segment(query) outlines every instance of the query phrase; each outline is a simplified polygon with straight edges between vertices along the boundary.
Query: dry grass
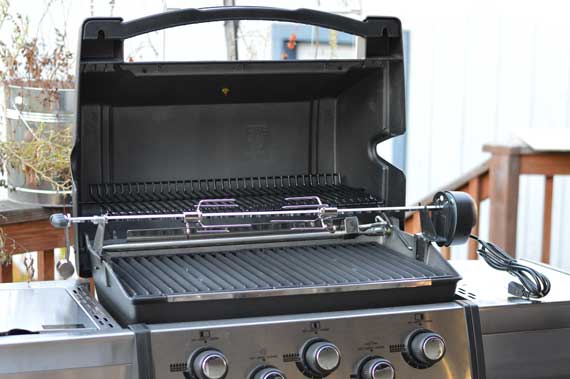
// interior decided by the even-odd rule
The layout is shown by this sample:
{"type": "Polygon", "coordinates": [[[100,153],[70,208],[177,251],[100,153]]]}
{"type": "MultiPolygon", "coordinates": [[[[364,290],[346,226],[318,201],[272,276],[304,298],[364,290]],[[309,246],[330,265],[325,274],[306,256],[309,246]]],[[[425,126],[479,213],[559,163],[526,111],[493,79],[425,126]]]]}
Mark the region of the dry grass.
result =
{"type": "Polygon", "coordinates": [[[72,134],[71,127],[48,127],[43,123],[32,134],[28,130],[26,138],[22,141],[13,141],[0,142],[0,163],[4,163],[14,169],[20,169],[26,176],[26,185],[36,187],[44,183],[49,183],[56,191],[66,191],[71,189],[71,175],[69,158],[71,153],[72,143],[72,134]]]}

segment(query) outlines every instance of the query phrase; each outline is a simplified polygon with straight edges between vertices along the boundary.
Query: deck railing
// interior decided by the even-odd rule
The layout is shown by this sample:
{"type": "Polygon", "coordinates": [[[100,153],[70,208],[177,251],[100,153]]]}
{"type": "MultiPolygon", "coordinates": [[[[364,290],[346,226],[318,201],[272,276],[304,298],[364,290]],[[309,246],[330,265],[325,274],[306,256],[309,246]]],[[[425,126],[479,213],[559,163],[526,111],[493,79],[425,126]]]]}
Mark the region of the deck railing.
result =
{"type": "MultiPolygon", "coordinates": [[[[61,209],[53,209],[22,205],[9,201],[0,201],[0,228],[2,228],[5,242],[5,251],[12,256],[29,252],[37,252],[37,280],[53,280],[55,276],[55,264],[54,249],[64,247],[65,241],[63,230],[52,227],[48,219],[52,213],[61,212],[61,209]]],[[[11,259],[8,264],[0,265],[0,282],[13,282],[13,269],[11,259]]]]}
{"type": "MultiPolygon", "coordinates": [[[[417,203],[423,205],[431,203],[436,192],[448,190],[453,191],[461,191],[469,193],[473,198],[479,209],[481,201],[489,198],[489,161],[487,161],[473,169],[447,185],[427,196],[417,203]]],[[[416,233],[421,231],[420,220],[420,212],[415,212],[407,215],[405,225],[405,230],[412,233],[416,233]]],[[[475,241],[469,241],[468,254],[469,259],[475,259],[477,255],[475,241]]],[[[451,251],[449,247],[442,247],[441,251],[444,256],[449,259],[451,255],[451,251]]],[[[479,231],[479,218],[473,230],[476,235],[479,231]]]]}
{"type": "MultiPolygon", "coordinates": [[[[554,175],[570,175],[570,152],[545,152],[535,151],[527,147],[515,146],[485,145],[482,150],[491,153],[491,158],[482,164],[439,190],[452,190],[468,192],[473,198],[478,206],[486,199],[490,199],[489,239],[516,257],[517,222],[519,191],[519,180],[521,175],[545,175],[544,216],[542,250],[541,259],[545,264],[550,262],[551,231],[552,219],[552,205],[554,182],[554,175]]],[[[414,233],[420,231],[419,213],[408,215],[406,222],[406,230],[414,233]]],[[[477,259],[477,246],[475,241],[470,241],[468,248],[468,259],[477,259]]],[[[431,194],[418,203],[425,204],[431,202],[434,194],[431,194]]],[[[451,252],[449,248],[443,247],[442,252],[445,257],[450,258],[451,252]]],[[[472,232],[479,234],[479,219],[472,232]]]]}

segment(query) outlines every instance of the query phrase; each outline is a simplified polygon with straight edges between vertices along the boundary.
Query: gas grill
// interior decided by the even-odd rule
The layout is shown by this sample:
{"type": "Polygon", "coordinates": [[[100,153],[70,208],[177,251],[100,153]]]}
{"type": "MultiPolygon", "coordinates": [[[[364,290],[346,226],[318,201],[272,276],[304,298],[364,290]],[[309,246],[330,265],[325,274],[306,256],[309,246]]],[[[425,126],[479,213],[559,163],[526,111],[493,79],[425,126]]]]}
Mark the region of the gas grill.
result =
{"type": "Polygon", "coordinates": [[[73,224],[79,275],[94,278],[99,301],[119,323],[136,331],[139,377],[179,377],[181,371],[189,379],[221,379],[229,372],[229,378],[279,379],[300,374],[310,378],[332,377],[392,378],[397,366],[404,379],[420,369],[428,377],[476,377],[477,368],[467,308],[452,302],[459,276],[434,247],[465,242],[475,221],[473,200],[464,193],[439,192],[431,205],[405,206],[405,175],[376,153],[376,144],[404,133],[404,76],[400,20],[373,16],[361,21],[305,9],[291,10],[251,7],[184,9],[123,23],[121,19],[87,19],[82,27],[79,58],[77,132],[72,156],[74,215],[52,215],[51,223],[68,231],[73,224]],[[366,38],[366,51],[364,59],[318,61],[125,63],[122,54],[123,41],[136,35],[178,25],[238,19],[259,19],[304,23],[343,31],[366,38]],[[414,235],[402,231],[405,212],[419,211],[423,233],[414,235]],[[444,339],[454,348],[444,366],[435,364],[445,355],[444,339]],[[347,363],[340,364],[340,350],[351,348],[347,363]],[[388,334],[367,333],[380,324],[388,334]],[[338,347],[329,341],[336,338],[345,345],[338,347]],[[228,362],[222,351],[232,351],[228,362]],[[349,332],[361,339],[351,341],[349,332]]]}
{"type": "MultiPolygon", "coordinates": [[[[83,26],[80,54],[77,133],[72,158],[74,181],[74,214],[52,216],[53,225],[64,227],[74,224],[80,276],[94,276],[100,300],[124,325],[140,322],[153,323],[351,309],[447,301],[452,299],[459,276],[431,245],[464,242],[474,222],[473,202],[465,193],[439,193],[431,206],[404,207],[405,180],[402,172],[375,153],[376,144],[404,132],[404,85],[400,23],[394,18],[370,18],[363,22],[306,10],[294,13],[263,8],[233,8],[231,15],[227,9],[210,11],[223,16],[300,21],[344,30],[367,37],[366,57],[360,60],[264,62],[123,63],[120,48],[123,40],[139,33],[176,24],[174,12],[122,24],[117,20],[88,19],[83,26]],[[424,234],[414,236],[401,231],[405,211],[421,211],[424,234]]],[[[204,10],[184,14],[183,23],[201,22],[201,17],[215,15],[204,10]]]]}

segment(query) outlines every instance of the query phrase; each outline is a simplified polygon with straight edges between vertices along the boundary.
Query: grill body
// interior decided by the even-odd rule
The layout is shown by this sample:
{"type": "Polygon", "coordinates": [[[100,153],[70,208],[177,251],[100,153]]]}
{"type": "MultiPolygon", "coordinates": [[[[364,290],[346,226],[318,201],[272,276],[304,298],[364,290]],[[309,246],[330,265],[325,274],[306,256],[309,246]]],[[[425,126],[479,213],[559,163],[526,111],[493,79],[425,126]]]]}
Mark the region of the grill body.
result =
{"type": "MultiPolygon", "coordinates": [[[[317,196],[323,203],[336,208],[402,206],[405,202],[405,175],[377,154],[376,145],[405,132],[404,73],[401,24],[391,17],[371,17],[362,22],[304,9],[293,11],[246,7],[179,11],[128,22],[117,19],[88,19],[82,27],[78,65],[78,100],[75,142],[72,157],[74,216],[114,215],[129,216],[196,212],[201,200],[235,198],[235,211],[269,211],[299,205],[285,198],[317,196]],[[300,22],[337,29],[366,38],[365,58],[351,60],[244,62],[171,62],[149,63],[124,62],[122,49],[124,40],[142,33],[184,24],[252,16],[258,19],[300,22]]],[[[290,230],[297,221],[292,215],[286,224],[260,215],[233,222],[256,225],[246,230],[232,230],[232,241],[205,234],[192,233],[179,218],[111,221],[102,228],[90,223],[77,224],[75,230],[79,275],[94,277],[100,300],[121,323],[154,323],[341,310],[452,300],[458,276],[425,239],[398,231],[404,220],[403,211],[386,214],[396,232],[382,237],[324,235],[314,239],[308,233],[290,230]],[[156,246],[157,240],[168,240],[172,244],[156,246]]],[[[376,213],[353,214],[361,225],[374,222],[376,213]]],[[[342,217],[332,219],[333,227],[343,227],[342,217]]],[[[223,225],[228,220],[216,218],[209,227],[223,225]]],[[[217,210],[212,205],[199,209],[204,212],[217,210]]]]}

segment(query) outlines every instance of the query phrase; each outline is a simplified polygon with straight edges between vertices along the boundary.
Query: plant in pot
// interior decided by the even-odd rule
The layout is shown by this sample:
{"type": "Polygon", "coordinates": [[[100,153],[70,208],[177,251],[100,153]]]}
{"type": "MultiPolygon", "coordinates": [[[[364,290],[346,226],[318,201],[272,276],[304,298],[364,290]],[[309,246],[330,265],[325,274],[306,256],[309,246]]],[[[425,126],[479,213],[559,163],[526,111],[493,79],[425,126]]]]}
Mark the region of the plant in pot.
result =
{"type": "Polygon", "coordinates": [[[51,47],[36,36],[32,35],[28,18],[19,14],[10,14],[8,0],[0,0],[0,28],[9,28],[12,40],[0,42],[0,81],[3,86],[5,131],[4,138],[0,143],[0,169],[6,178],[2,184],[8,188],[8,197],[12,200],[46,206],[64,206],[70,203],[71,176],[69,158],[72,146],[72,131],[74,105],[73,54],[67,50],[65,43],[66,34],[56,29],[54,33],[55,39],[51,47]]]}
{"type": "MultiPolygon", "coordinates": [[[[10,37],[0,40],[0,185],[8,188],[8,199],[16,201],[45,206],[64,206],[70,204],[71,174],[69,160],[72,144],[72,131],[74,105],[73,56],[66,48],[65,41],[66,35],[58,30],[54,31],[55,40],[49,45],[30,32],[30,23],[28,18],[20,14],[10,12],[9,0],[0,0],[0,30],[5,34],[9,33],[10,37]]],[[[25,247],[21,246],[14,240],[8,237],[0,226],[0,265],[12,263],[11,254],[16,250],[25,251],[25,247]]],[[[45,16],[53,2],[46,3],[45,16]]],[[[28,277],[33,277],[33,271],[28,277]]]]}

